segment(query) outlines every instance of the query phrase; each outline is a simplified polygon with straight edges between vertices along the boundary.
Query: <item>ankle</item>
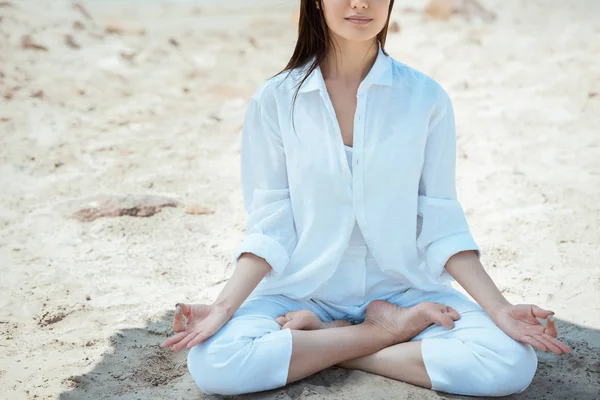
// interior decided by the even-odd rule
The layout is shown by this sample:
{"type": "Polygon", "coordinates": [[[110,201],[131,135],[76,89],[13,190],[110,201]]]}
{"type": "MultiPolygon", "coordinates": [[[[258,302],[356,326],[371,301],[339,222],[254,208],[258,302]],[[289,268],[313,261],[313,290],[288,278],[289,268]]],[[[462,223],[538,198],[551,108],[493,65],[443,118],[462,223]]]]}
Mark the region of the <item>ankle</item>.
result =
{"type": "Polygon", "coordinates": [[[384,327],[375,320],[372,320],[367,318],[361,324],[357,325],[363,329],[365,336],[369,338],[373,341],[382,343],[382,348],[390,346],[396,344],[395,338],[392,332],[384,327]]]}

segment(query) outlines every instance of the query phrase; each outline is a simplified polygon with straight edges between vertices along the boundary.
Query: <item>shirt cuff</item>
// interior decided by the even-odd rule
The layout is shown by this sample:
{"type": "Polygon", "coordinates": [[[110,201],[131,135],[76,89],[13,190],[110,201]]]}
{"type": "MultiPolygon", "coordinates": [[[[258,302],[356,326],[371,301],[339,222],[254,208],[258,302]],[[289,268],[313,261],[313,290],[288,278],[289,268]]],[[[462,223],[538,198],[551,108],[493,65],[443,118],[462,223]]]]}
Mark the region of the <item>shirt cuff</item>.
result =
{"type": "Polygon", "coordinates": [[[428,248],[426,256],[427,260],[427,267],[430,273],[434,278],[446,281],[452,280],[452,277],[445,270],[445,265],[452,256],[460,252],[472,250],[476,252],[477,256],[480,257],[480,250],[469,232],[462,232],[439,239],[431,244],[428,248]]]}
{"type": "Polygon", "coordinates": [[[251,234],[246,236],[244,241],[235,253],[234,261],[237,266],[237,264],[240,256],[244,253],[251,253],[266,260],[271,267],[272,271],[275,275],[281,274],[289,262],[289,256],[286,250],[280,243],[266,235],[260,234],[251,234]]]}

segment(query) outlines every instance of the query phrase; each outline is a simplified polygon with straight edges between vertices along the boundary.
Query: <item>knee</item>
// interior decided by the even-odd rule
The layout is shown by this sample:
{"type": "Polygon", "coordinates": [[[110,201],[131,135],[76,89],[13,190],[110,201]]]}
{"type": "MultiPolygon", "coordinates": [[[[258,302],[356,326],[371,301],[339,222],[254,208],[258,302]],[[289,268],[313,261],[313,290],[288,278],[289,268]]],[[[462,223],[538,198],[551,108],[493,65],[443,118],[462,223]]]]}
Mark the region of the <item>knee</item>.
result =
{"type": "Polygon", "coordinates": [[[519,343],[508,337],[505,343],[500,349],[491,349],[496,351],[496,355],[495,360],[490,360],[487,370],[485,386],[489,388],[489,396],[506,396],[523,392],[531,384],[537,369],[538,358],[531,346],[519,343]]]}
{"type": "Polygon", "coordinates": [[[536,354],[531,346],[514,341],[513,346],[514,350],[505,356],[505,387],[507,387],[509,394],[521,393],[530,385],[535,375],[537,369],[538,361],[536,354]]]}
{"type": "Polygon", "coordinates": [[[228,395],[241,394],[236,392],[236,383],[240,383],[236,376],[233,366],[227,360],[232,358],[235,351],[231,346],[216,346],[211,341],[194,346],[189,352],[187,358],[187,365],[189,372],[199,389],[205,394],[228,395]]]}

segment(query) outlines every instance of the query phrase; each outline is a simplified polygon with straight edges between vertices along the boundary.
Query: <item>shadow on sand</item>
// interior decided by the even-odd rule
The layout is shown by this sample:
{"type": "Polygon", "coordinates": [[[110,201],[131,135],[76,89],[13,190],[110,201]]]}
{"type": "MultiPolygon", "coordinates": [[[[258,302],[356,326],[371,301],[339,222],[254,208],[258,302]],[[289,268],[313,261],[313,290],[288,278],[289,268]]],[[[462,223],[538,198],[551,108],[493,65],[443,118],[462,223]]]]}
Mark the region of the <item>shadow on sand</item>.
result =
{"type": "MultiPolygon", "coordinates": [[[[158,346],[169,333],[172,314],[165,314],[159,321],[149,323],[145,329],[130,329],[117,332],[111,336],[112,351],[105,353],[92,370],[85,374],[68,378],[71,389],[60,394],[60,400],[107,399],[207,399],[264,400],[329,399],[371,400],[436,399],[473,399],[473,397],[454,396],[429,391],[406,384],[359,371],[351,371],[338,368],[331,368],[302,381],[291,385],[283,389],[243,396],[207,396],[200,393],[187,373],[185,352],[173,353],[158,346]]],[[[600,392],[600,331],[558,320],[561,337],[574,350],[573,355],[558,357],[538,352],[539,362],[538,372],[532,384],[526,392],[505,398],[517,400],[528,399],[534,400],[562,399],[595,400],[600,392]]]]}

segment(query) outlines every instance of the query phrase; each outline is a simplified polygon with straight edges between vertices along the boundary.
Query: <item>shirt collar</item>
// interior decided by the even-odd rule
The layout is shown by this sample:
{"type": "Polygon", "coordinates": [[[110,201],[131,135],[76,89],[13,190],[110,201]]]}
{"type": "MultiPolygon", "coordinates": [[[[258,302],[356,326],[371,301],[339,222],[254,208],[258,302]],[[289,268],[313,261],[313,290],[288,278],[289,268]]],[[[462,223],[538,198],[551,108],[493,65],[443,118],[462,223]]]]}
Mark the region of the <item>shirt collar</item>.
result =
{"type": "MultiPolygon", "coordinates": [[[[373,85],[381,85],[388,86],[392,85],[393,78],[390,58],[384,53],[380,43],[379,45],[378,54],[375,63],[361,84],[361,87],[367,87],[373,85]]],[[[318,65],[311,73],[301,87],[299,91],[300,93],[304,93],[316,90],[327,91],[320,67],[318,65]]],[[[307,70],[311,63],[309,63],[299,71],[299,79],[302,79],[302,77],[307,70]]]]}

